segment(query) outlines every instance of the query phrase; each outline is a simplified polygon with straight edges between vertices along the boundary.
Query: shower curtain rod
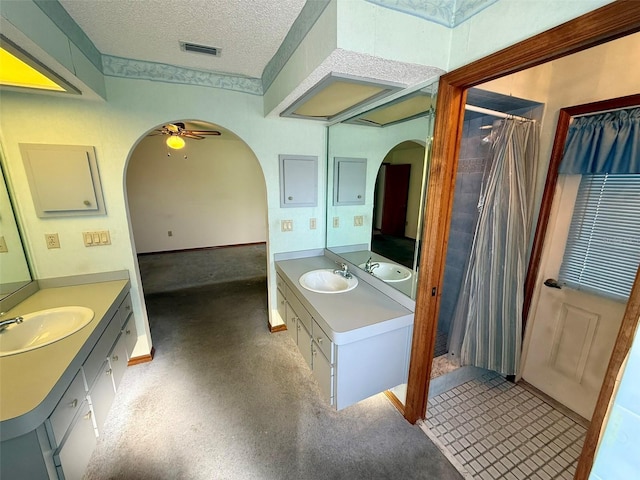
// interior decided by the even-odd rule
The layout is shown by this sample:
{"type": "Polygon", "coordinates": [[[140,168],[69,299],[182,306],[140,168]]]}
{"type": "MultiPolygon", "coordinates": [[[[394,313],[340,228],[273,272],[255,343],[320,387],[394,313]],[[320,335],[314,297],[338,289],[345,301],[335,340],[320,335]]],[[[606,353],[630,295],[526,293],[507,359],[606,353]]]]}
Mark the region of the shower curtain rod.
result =
{"type": "Polygon", "coordinates": [[[465,110],[474,111],[472,112],[482,113],[501,118],[511,118],[522,121],[528,121],[535,122],[535,120],[528,118],[510,114],[493,110],[472,105],[466,104],[465,106],[465,110]]]}

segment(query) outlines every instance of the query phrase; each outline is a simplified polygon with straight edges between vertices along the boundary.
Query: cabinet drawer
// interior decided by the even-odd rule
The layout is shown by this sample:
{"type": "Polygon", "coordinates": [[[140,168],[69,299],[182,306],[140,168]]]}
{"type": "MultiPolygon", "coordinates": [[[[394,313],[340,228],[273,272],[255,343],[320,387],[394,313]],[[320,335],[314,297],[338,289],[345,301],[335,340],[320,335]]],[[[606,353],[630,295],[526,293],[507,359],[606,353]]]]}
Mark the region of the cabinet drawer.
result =
{"type": "Polygon", "coordinates": [[[302,321],[306,328],[309,333],[312,334],[312,325],[313,321],[312,317],[293,292],[288,292],[290,293],[287,298],[287,300],[293,309],[296,313],[298,318],[302,321]]]}
{"type": "Polygon", "coordinates": [[[95,424],[99,434],[103,426],[115,396],[115,389],[112,378],[113,372],[108,361],[106,359],[101,367],[100,372],[92,388],[89,393],[89,396],[94,416],[95,424]]]}
{"type": "Polygon", "coordinates": [[[82,374],[78,371],[71,384],[55,408],[49,419],[51,442],[55,447],[60,445],[67,431],[85,399],[86,393],[82,374]]]}
{"type": "Polygon", "coordinates": [[[277,288],[281,290],[281,291],[286,297],[287,292],[286,291],[286,284],[282,277],[281,278],[280,274],[276,274],[276,278],[277,288]]]}
{"type": "Polygon", "coordinates": [[[110,322],[87,359],[83,365],[83,369],[86,382],[86,389],[89,391],[102,365],[107,358],[120,332],[121,327],[118,319],[114,317],[110,322]]]}
{"type": "Polygon", "coordinates": [[[121,327],[124,326],[132,313],[133,312],[131,298],[130,294],[127,295],[121,304],[118,309],[117,315],[119,319],[120,325],[121,327]]]}
{"type": "Polygon", "coordinates": [[[80,412],[70,432],[61,448],[54,453],[54,461],[63,474],[59,477],[67,480],[78,480],[82,479],[87,466],[93,451],[96,445],[96,438],[92,418],[92,412],[86,401],[81,404],[80,412]]]}
{"type": "Polygon", "coordinates": [[[314,319],[313,332],[313,339],[316,344],[321,351],[332,365],[334,361],[333,354],[333,344],[330,339],[320,327],[314,319]]]}

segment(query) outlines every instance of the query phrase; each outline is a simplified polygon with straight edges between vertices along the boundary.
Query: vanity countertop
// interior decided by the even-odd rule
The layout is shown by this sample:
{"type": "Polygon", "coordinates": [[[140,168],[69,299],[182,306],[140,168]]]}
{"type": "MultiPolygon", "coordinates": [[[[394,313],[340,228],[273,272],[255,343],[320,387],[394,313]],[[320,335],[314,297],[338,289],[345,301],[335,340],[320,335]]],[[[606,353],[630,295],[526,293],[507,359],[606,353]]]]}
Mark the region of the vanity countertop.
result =
{"type": "Polygon", "coordinates": [[[309,271],[319,269],[333,269],[337,268],[333,261],[323,256],[318,256],[288,260],[276,261],[276,268],[285,281],[335,344],[346,344],[413,324],[414,316],[412,312],[364,281],[360,279],[357,287],[350,291],[333,294],[316,293],[305,289],[298,282],[301,275],[309,271]]]}
{"type": "Polygon", "coordinates": [[[77,332],[63,339],[46,346],[30,351],[0,358],[0,431],[2,440],[17,436],[21,432],[26,433],[41,424],[51,413],[64,392],[71,382],[107,324],[128,292],[129,280],[117,280],[96,283],[41,289],[7,312],[4,318],[8,318],[50,308],[75,305],[91,308],[94,312],[94,318],[84,327],[77,332]]]}

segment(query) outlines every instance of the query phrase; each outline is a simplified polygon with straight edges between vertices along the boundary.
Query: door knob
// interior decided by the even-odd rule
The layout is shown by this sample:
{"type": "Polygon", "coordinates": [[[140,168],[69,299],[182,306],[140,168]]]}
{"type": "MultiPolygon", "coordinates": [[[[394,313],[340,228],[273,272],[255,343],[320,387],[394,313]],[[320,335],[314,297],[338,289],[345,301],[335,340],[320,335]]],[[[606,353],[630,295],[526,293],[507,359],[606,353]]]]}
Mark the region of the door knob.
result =
{"type": "Polygon", "coordinates": [[[544,284],[545,286],[553,288],[560,289],[562,288],[561,284],[555,279],[550,278],[546,280],[545,279],[544,284]]]}

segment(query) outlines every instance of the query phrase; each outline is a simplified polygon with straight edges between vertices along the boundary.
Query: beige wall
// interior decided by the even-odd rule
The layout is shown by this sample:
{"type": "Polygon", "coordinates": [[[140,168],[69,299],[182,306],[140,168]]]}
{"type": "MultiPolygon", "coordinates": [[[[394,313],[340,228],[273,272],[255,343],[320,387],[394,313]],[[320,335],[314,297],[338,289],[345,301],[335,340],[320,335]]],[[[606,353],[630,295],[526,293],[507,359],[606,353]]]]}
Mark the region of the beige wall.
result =
{"type": "Polygon", "coordinates": [[[209,137],[203,140],[187,140],[186,148],[179,151],[169,149],[164,142],[164,137],[146,137],[138,144],[131,157],[126,175],[127,193],[136,249],[140,253],[262,242],[267,240],[267,212],[265,180],[257,158],[246,144],[230,133],[224,132],[221,137],[209,137]]]}
{"type": "Polygon", "coordinates": [[[481,85],[479,88],[545,103],[545,110],[541,125],[541,139],[540,158],[536,190],[536,206],[540,201],[545,181],[559,112],[561,108],[639,93],[640,87],[640,64],[637,60],[640,56],[640,32],[582,52],[481,85]]]}

